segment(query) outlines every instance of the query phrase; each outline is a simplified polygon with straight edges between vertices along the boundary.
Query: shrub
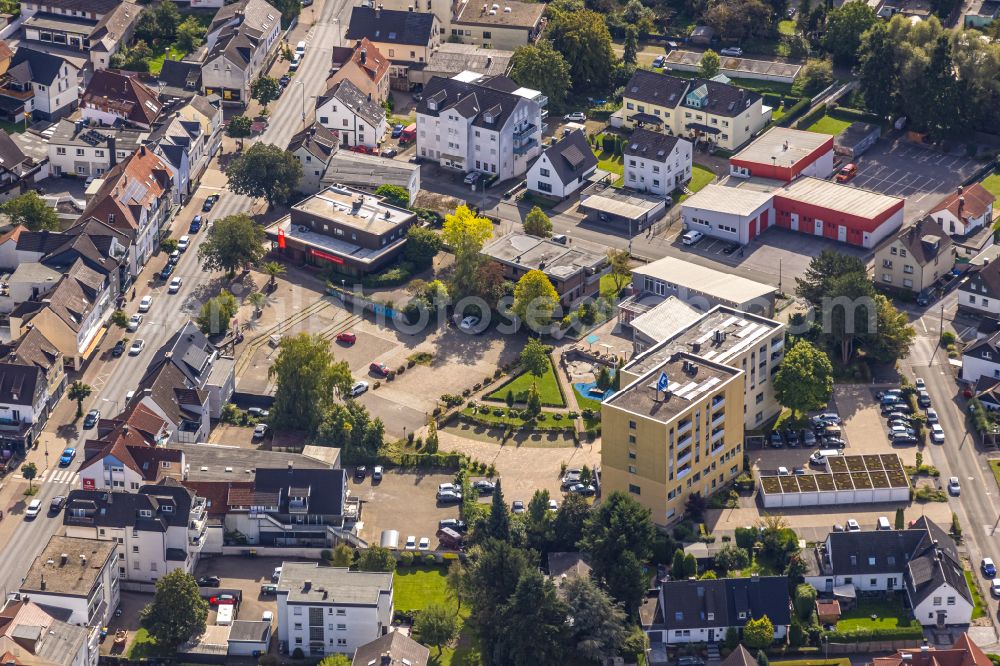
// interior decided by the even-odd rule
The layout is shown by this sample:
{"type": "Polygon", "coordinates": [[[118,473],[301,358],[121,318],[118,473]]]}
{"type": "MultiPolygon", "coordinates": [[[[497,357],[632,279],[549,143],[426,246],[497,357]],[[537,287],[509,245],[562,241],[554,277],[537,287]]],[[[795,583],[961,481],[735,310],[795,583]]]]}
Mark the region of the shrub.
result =
{"type": "Polygon", "coordinates": [[[328,549],[323,549],[320,554],[321,560],[328,561],[333,559],[333,554],[332,550],[328,549]]]}
{"type": "Polygon", "coordinates": [[[397,374],[401,375],[402,374],[406,371],[406,367],[405,365],[401,365],[397,370],[397,374]]]}
{"type": "Polygon", "coordinates": [[[399,566],[404,567],[409,567],[413,565],[414,557],[414,553],[406,551],[400,555],[399,560],[399,566]]]}
{"type": "Polygon", "coordinates": [[[940,337],[940,344],[944,347],[948,347],[956,342],[956,336],[953,332],[949,331],[944,331],[940,337]]]}
{"type": "Polygon", "coordinates": [[[435,555],[431,554],[424,555],[424,563],[429,566],[437,566],[437,559],[435,555]]]}
{"type": "Polygon", "coordinates": [[[494,408],[492,412],[494,416],[501,417],[504,415],[504,410],[501,408],[494,408]]]}
{"type": "Polygon", "coordinates": [[[559,421],[563,420],[563,414],[561,413],[556,413],[552,415],[554,420],[559,421]]]}
{"type": "Polygon", "coordinates": [[[570,411],[568,414],[568,418],[574,420],[579,417],[579,413],[575,411],[570,411]]]}
{"type": "Polygon", "coordinates": [[[501,369],[497,368],[494,373],[493,377],[495,378],[493,379],[498,379],[501,377],[502,373],[501,369]]]}

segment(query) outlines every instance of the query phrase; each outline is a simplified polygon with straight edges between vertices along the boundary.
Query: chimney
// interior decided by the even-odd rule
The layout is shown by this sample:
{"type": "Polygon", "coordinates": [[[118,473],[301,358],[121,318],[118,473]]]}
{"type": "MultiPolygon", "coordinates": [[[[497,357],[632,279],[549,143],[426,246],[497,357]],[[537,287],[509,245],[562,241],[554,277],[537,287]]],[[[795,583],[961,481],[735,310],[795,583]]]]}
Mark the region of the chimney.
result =
{"type": "Polygon", "coordinates": [[[293,463],[292,461],[288,461],[287,466],[287,470],[289,474],[293,474],[293,463]]]}
{"type": "Polygon", "coordinates": [[[60,566],[64,566],[67,564],[68,560],[68,554],[66,553],[62,553],[60,557],[60,566]]]}
{"type": "Polygon", "coordinates": [[[311,580],[305,580],[303,584],[303,591],[307,592],[311,590],[312,584],[311,580]]]}
{"type": "Polygon", "coordinates": [[[901,660],[904,662],[912,662],[912,657],[913,657],[912,653],[902,653],[901,656],[901,660]]]}
{"type": "Polygon", "coordinates": [[[44,574],[42,574],[40,582],[40,588],[42,591],[46,590],[46,582],[44,578],[44,574]]]}
{"type": "Polygon", "coordinates": [[[360,62],[363,66],[366,62],[367,52],[367,49],[363,47],[360,51],[360,62]]]}
{"type": "Polygon", "coordinates": [[[116,138],[113,136],[108,136],[107,148],[109,152],[109,163],[110,167],[114,167],[117,163],[116,150],[116,138]]]}

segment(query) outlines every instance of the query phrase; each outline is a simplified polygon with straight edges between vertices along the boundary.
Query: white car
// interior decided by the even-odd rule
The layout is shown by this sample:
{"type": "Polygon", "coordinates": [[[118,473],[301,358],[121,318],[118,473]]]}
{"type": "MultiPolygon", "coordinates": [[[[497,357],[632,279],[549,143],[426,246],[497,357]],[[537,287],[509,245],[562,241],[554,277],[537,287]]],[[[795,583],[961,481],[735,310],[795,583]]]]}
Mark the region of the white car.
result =
{"type": "Polygon", "coordinates": [[[280,579],[282,572],[282,566],[278,566],[273,569],[272,575],[272,581],[276,582],[280,579]]]}
{"type": "Polygon", "coordinates": [[[930,425],[931,435],[931,440],[935,443],[943,443],[945,440],[945,435],[943,429],[939,423],[934,423],[930,425]]]}
{"type": "Polygon", "coordinates": [[[267,424],[260,423],[255,426],[253,432],[253,438],[257,439],[265,437],[268,431],[268,427],[267,424]]]}
{"type": "Polygon", "coordinates": [[[295,54],[301,58],[304,54],[306,49],[306,41],[300,41],[297,45],[295,50],[295,54]]]}
{"type": "Polygon", "coordinates": [[[139,313],[132,315],[128,321],[127,330],[132,332],[136,331],[141,324],[143,320],[143,316],[139,313]]]}
{"type": "Polygon", "coordinates": [[[146,294],[140,301],[138,309],[139,313],[145,313],[149,311],[151,307],[152,303],[152,296],[146,294]]]}
{"type": "Polygon", "coordinates": [[[268,610],[263,612],[261,620],[262,621],[270,623],[273,622],[274,616],[272,611],[268,610]]]}
{"type": "Polygon", "coordinates": [[[369,385],[367,381],[359,381],[352,386],[350,393],[352,397],[357,397],[368,391],[369,385]]]}
{"type": "Polygon", "coordinates": [[[1000,596],[1000,579],[994,578],[991,582],[990,588],[992,596],[1000,596]]]}
{"type": "Polygon", "coordinates": [[[958,477],[952,476],[954,477],[950,477],[948,484],[948,491],[951,495],[956,496],[960,496],[961,492],[961,488],[960,483],[958,477]]]}
{"type": "Polygon", "coordinates": [[[860,532],[861,528],[857,520],[853,519],[848,519],[846,524],[846,528],[848,532],[860,532]]]}
{"type": "Polygon", "coordinates": [[[459,489],[455,484],[451,483],[441,483],[438,487],[438,492],[444,492],[448,491],[455,492],[459,490],[459,489]]]}
{"type": "Polygon", "coordinates": [[[168,293],[173,294],[177,293],[181,287],[183,283],[182,278],[178,277],[174,277],[169,284],[168,289],[168,293]]]}
{"type": "Polygon", "coordinates": [[[701,240],[704,236],[703,232],[696,230],[691,230],[682,235],[682,244],[691,246],[695,244],[701,240]]]}
{"type": "Polygon", "coordinates": [[[788,476],[791,474],[790,473],[787,467],[783,466],[779,466],[777,470],[777,475],[780,476],[788,476]]]}
{"type": "Polygon", "coordinates": [[[720,55],[731,57],[742,57],[743,53],[742,49],[738,47],[729,47],[721,50],[720,55]]]}
{"type": "Polygon", "coordinates": [[[41,510],[42,503],[40,499],[33,499],[28,505],[25,511],[25,519],[33,519],[38,516],[41,510]]]}
{"type": "Polygon", "coordinates": [[[129,351],[129,355],[132,356],[140,354],[143,350],[145,346],[145,343],[143,339],[137,339],[132,342],[129,351]]]}
{"type": "Polygon", "coordinates": [[[556,500],[552,499],[550,499],[548,503],[548,510],[554,512],[558,511],[558,504],[556,500]]]}
{"type": "Polygon", "coordinates": [[[190,239],[188,235],[182,235],[178,241],[177,245],[177,249],[181,252],[185,252],[190,244],[190,239]]]}
{"type": "Polygon", "coordinates": [[[416,538],[413,534],[407,537],[405,543],[404,550],[411,551],[416,550],[416,538]]]}
{"type": "Polygon", "coordinates": [[[934,408],[928,408],[926,411],[926,415],[927,423],[931,424],[935,424],[939,422],[939,418],[937,413],[934,408]]]}
{"type": "Polygon", "coordinates": [[[915,386],[917,390],[925,390],[926,388],[925,379],[918,377],[915,380],[915,386]]]}
{"type": "Polygon", "coordinates": [[[573,112],[565,115],[564,118],[565,121],[574,122],[584,122],[586,119],[586,115],[582,112],[573,112]]]}
{"type": "Polygon", "coordinates": [[[480,321],[479,317],[472,315],[470,315],[463,318],[460,323],[459,326],[460,329],[467,332],[471,332],[479,325],[480,321]]]}
{"type": "Polygon", "coordinates": [[[425,552],[428,552],[430,549],[430,543],[428,537],[421,537],[418,546],[418,550],[425,552]]]}

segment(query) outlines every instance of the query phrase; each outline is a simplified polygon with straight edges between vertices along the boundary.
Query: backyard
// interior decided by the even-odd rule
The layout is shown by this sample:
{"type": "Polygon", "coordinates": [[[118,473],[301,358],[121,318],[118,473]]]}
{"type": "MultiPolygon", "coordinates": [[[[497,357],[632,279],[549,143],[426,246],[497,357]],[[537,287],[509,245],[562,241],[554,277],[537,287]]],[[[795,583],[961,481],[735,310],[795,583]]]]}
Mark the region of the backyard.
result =
{"type": "Polygon", "coordinates": [[[160,73],[166,59],[175,60],[179,60],[187,54],[172,43],[168,48],[154,50],[155,56],[149,62],[150,73],[156,75],[160,73]]]}
{"type": "Polygon", "coordinates": [[[436,648],[431,648],[431,658],[429,663],[435,666],[474,666],[482,663],[472,638],[463,628],[464,621],[468,616],[468,610],[465,604],[459,612],[457,600],[449,593],[446,580],[447,569],[443,567],[414,566],[398,568],[394,575],[394,602],[396,610],[412,613],[423,610],[432,605],[440,605],[455,611],[458,615],[459,635],[457,647],[446,647],[438,657],[436,648]]]}
{"type": "Polygon", "coordinates": [[[541,402],[544,406],[559,407],[565,407],[565,400],[550,362],[545,373],[540,377],[526,372],[517,376],[512,380],[502,385],[493,392],[485,396],[485,400],[500,401],[505,401],[508,391],[513,393],[514,401],[518,403],[525,403],[532,383],[536,385],[541,402]]]}
{"type": "Polygon", "coordinates": [[[834,118],[828,115],[824,115],[806,129],[808,131],[836,136],[838,135],[851,124],[851,121],[834,118]]]}
{"type": "Polygon", "coordinates": [[[677,204],[682,202],[694,193],[699,191],[712,182],[715,178],[714,172],[707,167],[698,164],[694,164],[692,170],[692,179],[687,183],[686,187],[692,194],[684,193],[677,198],[677,204]]]}
{"type": "Polygon", "coordinates": [[[982,182],[983,187],[995,196],[1000,198],[1000,171],[995,171],[982,182]]]}
{"type": "Polygon", "coordinates": [[[895,637],[903,638],[912,632],[914,637],[922,636],[922,629],[914,620],[911,611],[904,606],[901,595],[891,599],[879,598],[862,598],[855,607],[843,612],[836,626],[836,632],[840,634],[889,634],[895,637]]]}

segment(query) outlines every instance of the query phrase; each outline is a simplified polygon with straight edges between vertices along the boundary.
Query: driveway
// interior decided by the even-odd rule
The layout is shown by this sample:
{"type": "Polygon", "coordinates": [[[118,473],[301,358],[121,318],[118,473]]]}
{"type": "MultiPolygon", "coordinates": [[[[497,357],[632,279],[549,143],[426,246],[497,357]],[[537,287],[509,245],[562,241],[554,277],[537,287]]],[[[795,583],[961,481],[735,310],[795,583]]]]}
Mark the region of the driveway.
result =
{"type": "Polygon", "coordinates": [[[386,471],[380,483],[374,484],[369,473],[363,482],[354,481],[352,468],[349,486],[352,495],[359,497],[363,504],[362,516],[363,524],[360,530],[360,537],[370,543],[378,544],[383,530],[398,530],[400,540],[399,547],[403,548],[407,536],[426,537],[430,539],[432,550],[438,547],[436,535],[439,520],[459,517],[459,505],[438,505],[435,495],[439,484],[454,482],[454,474],[428,473],[391,470],[386,471]]]}

